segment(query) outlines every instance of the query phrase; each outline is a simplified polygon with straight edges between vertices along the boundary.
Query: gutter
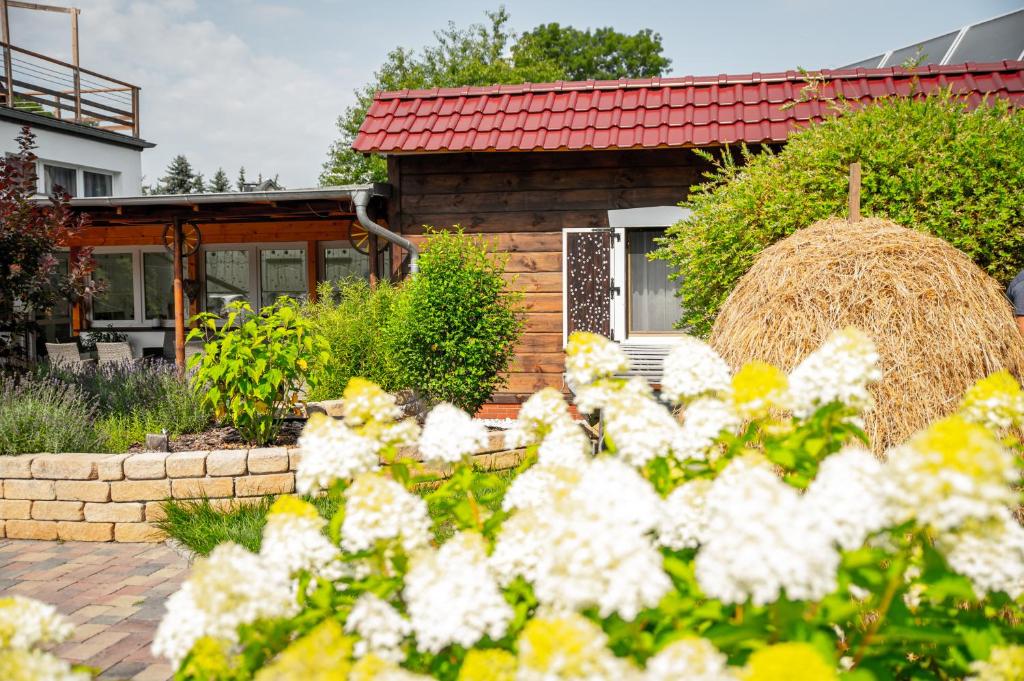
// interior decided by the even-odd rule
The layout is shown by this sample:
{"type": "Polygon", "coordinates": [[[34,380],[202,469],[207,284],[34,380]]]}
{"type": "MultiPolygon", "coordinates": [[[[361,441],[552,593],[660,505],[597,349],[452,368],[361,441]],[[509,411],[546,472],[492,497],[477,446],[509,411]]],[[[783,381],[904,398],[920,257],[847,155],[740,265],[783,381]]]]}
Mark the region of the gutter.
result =
{"type": "Polygon", "coordinates": [[[367,209],[371,195],[369,191],[364,189],[353,192],[352,201],[355,208],[357,219],[360,225],[370,232],[408,251],[410,255],[410,275],[414,276],[419,270],[418,264],[419,250],[412,242],[405,238],[372,221],[368,216],[367,209]]]}

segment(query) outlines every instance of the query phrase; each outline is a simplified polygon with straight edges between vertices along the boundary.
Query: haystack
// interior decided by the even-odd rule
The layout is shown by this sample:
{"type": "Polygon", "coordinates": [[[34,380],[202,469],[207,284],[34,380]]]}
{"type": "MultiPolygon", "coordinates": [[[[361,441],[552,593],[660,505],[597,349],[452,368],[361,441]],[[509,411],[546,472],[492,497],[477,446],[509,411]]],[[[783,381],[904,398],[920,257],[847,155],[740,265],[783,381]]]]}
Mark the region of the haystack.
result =
{"type": "Polygon", "coordinates": [[[869,218],[852,224],[835,217],[799,231],[765,250],[726,301],[713,327],[711,343],[734,369],[751,359],[762,359],[788,371],[836,330],[852,325],[868,333],[878,345],[884,377],[874,389],[875,408],[866,418],[866,430],[877,453],[900,441],[930,422],[953,411],[968,385],[996,370],[1008,368],[1019,380],[1024,372],[1024,340],[1017,328],[1002,287],[959,251],[941,239],[908,229],[883,219],[869,218]]]}

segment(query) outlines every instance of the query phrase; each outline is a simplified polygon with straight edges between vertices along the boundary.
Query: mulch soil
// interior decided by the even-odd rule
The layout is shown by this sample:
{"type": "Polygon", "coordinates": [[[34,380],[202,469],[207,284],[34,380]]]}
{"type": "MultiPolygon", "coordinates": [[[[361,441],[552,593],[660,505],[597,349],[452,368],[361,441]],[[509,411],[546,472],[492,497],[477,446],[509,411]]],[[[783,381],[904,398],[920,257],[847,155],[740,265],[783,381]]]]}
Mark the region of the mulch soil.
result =
{"type": "MultiPolygon", "coordinates": [[[[184,451],[200,451],[220,449],[245,449],[253,447],[244,441],[235,429],[230,426],[211,428],[200,433],[188,434],[172,437],[169,443],[169,451],[173,452],[184,451]]],[[[266,446],[295,446],[304,425],[304,421],[286,421],[274,441],[266,446]]],[[[138,444],[130,448],[129,452],[141,452],[146,451],[144,445],[138,444]]]]}

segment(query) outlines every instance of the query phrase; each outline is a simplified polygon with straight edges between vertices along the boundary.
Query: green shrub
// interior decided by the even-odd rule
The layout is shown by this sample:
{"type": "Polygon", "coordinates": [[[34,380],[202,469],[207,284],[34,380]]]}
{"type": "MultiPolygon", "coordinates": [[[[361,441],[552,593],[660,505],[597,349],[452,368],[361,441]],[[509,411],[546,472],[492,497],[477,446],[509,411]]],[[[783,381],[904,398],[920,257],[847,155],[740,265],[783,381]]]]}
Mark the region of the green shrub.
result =
{"type": "Polygon", "coordinates": [[[317,300],[304,303],[301,314],[310,321],[314,332],[327,342],[330,357],[316,368],[316,386],[310,390],[308,397],[312,400],[339,399],[351,378],[358,376],[371,380],[390,392],[405,387],[401,384],[398,371],[388,345],[381,340],[386,338],[400,289],[385,282],[380,282],[372,289],[366,280],[354,279],[336,285],[326,281],[319,286],[317,300]]]}
{"type": "Polygon", "coordinates": [[[1024,125],[1024,110],[1014,110],[1002,99],[972,111],[945,92],[918,99],[891,98],[794,133],[780,152],[755,153],[742,148],[740,164],[728,152],[722,155],[706,183],[697,185],[684,205],[695,211],[692,218],[671,227],[658,255],[676,267],[684,313],[681,326],[706,334],[723,302],[759,252],[776,241],[822,218],[846,214],[849,163],[862,163],[862,212],[937,235],[969,255],[981,268],[1005,283],[1024,266],[1024,125]]]}
{"type": "Polygon", "coordinates": [[[280,428],[283,417],[300,402],[302,390],[316,388],[315,365],[328,359],[326,342],[312,332],[311,323],[299,314],[299,303],[283,296],[256,314],[247,302],[241,301],[229,304],[229,314],[220,326],[216,314],[204,313],[197,316],[201,327],[190,331],[189,340],[202,338],[205,330],[211,334],[203,353],[192,358],[191,366],[195,368],[194,383],[202,398],[202,403],[213,411],[215,417],[229,421],[248,443],[265,444],[273,440],[280,428]]]}
{"type": "Polygon", "coordinates": [[[459,232],[434,232],[426,241],[419,263],[420,273],[406,282],[387,336],[403,383],[418,390],[431,402],[447,401],[473,414],[505,382],[502,373],[507,370],[522,330],[521,295],[509,289],[503,276],[507,256],[495,252],[482,237],[469,237],[459,232]]]}
{"type": "Polygon", "coordinates": [[[17,454],[43,452],[88,452],[105,451],[106,444],[93,428],[92,421],[96,408],[79,388],[51,379],[24,376],[19,383],[11,376],[0,381],[0,454],[17,454]]]}

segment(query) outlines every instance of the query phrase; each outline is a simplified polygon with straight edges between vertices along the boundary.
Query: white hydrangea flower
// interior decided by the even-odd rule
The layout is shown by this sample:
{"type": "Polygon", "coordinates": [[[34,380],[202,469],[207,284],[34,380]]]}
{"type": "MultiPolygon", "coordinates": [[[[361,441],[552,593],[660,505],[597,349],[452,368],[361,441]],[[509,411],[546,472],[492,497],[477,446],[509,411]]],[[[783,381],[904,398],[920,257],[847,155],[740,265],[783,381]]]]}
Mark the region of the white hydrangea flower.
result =
{"type": "Polygon", "coordinates": [[[659,544],[672,550],[680,550],[688,548],[696,548],[706,539],[709,520],[706,499],[711,487],[712,480],[698,479],[686,482],[672,491],[662,502],[661,520],[658,530],[658,540],[659,544]]]}
{"type": "Polygon", "coordinates": [[[69,663],[56,657],[50,653],[38,650],[16,649],[0,650],[0,679],[7,681],[89,681],[93,678],[90,673],[82,671],[73,671],[69,663]]]}
{"type": "Polygon", "coordinates": [[[426,503],[422,498],[409,492],[398,482],[375,473],[364,473],[356,478],[350,487],[345,491],[346,511],[341,530],[341,547],[348,552],[357,552],[371,549],[380,541],[398,540],[407,553],[426,545],[430,538],[430,520],[426,503]]]}
{"type": "Polygon", "coordinates": [[[599,626],[577,613],[544,613],[526,624],[517,642],[518,658],[516,681],[637,681],[642,678],[639,671],[625,659],[616,657],[607,646],[607,637],[599,626]]]}
{"type": "Polygon", "coordinates": [[[952,569],[970,580],[980,598],[991,592],[1004,592],[1017,601],[1024,593],[1024,529],[1007,508],[997,518],[983,523],[974,523],[959,532],[939,534],[936,542],[952,569]]]}
{"type": "Polygon", "coordinates": [[[731,373],[727,364],[711,346],[701,340],[685,335],[665,358],[661,388],[663,397],[674,403],[677,403],[711,393],[727,393],[731,387],[731,373]]]}
{"type": "Polygon", "coordinates": [[[683,413],[683,423],[673,444],[673,450],[679,460],[692,459],[703,460],[707,458],[709,450],[723,432],[736,432],[743,422],[730,403],[713,397],[699,397],[688,404],[683,413]]]}
{"type": "Polygon", "coordinates": [[[528,519],[521,519],[518,512],[503,525],[491,561],[505,584],[518,574],[531,581],[539,602],[556,608],[575,610],[596,606],[604,617],[616,612],[625,619],[634,619],[642,608],[655,606],[672,585],[662,567],[662,557],[647,534],[660,520],[660,500],[650,484],[622,462],[605,458],[586,467],[575,484],[569,476],[539,474],[530,484],[529,493],[518,490],[515,504],[527,507],[528,519]]]}
{"type": "Polygon", "coordinates": [[[796,417],[805,418],[822,406],[835,402],[860,410],[868,408],[872,402],[868,386],[881,379],[881,371],[878,366],[879,355],[874,344],[866,334],[853,327],[836,332],[819,348],[811,353],[790,373],[789,380],[791,407],[796,417]]]}
{"type": "Polygon", "coordinates": [[[268,567],[261,558],[236,544],[228,542],[217,546],[208,557],[197,559],[189,578],[166,602],[167,612],[157,630],[152,647],[154,655],[169,659],[174,666],[178,665],[199,638],[209,636],[233,643],[238,641],[237,627],[260,619],[292,616],[298,612],[296,584],[282,569],[268,567]]]}
{"type": "Polygon", "coordinates": [[[358,434],[343,422],[320,415],[313,415],[308,421],[299,440],[300,457],[295,475],[296,479],[296,490],[301,494],[310,494],[329,488],[336,480],[349,480],[357,475],[378,469],[381,444],[376,439],[358,434]]]}
{"type": "Polygon", "coordinates": [[[543,509],[554,503],[557,499],[566,497],[578,483],[586,466],[572,467],[538,463],[514,478],[502,500],[502,508],[507,511],[515,509],[543,509]]]}
{"type": "Polygon", "coordinates": [[[0,598],[0,649],[12,649],[27,650],[33,646],[60,643],[69,637],[73,630],[72,624],[51,605],[34,599],[16,595],[0,598]]]}
{"type": "Polygon", "coordinates": [[[436,550],[424,550],[415,556],[406,575],[403,593],[418,649],[435,654],[452,643],[470,648],[486,635],[497,640],[504,635],[513,615],[512,608],[505,600],[487,561],[486,545],[482,536],[474,532],[459,532],[436,550]]]}
{"type": "Polygon", "coordinates": [[[984,427],[956,415],[939,421],[914,436],[907,444],[888,450],[885,476],[893,482],[890,502],[899,522],[912,518],[941,532],[952,530],[970,521],[983,521],[1000,516],[1005,508],[1015,502],[1016,496],[1011,486],[1019,479],[1012,452],[1005,447],[984,427]]]}
{"type": "Polygon", "coordinates": [[[482,449],[487,445],[488,439],[487,427],[464,411],[448,403],[442,403],[433,408],[427,416],[419,443],[419,450],[425,462],[439,464],[460,462],[464,457],[482,449]]]}
{"type": "Polygon", "coordinates": [[[643,677],[644,681],[736,681],[737,677],[728,667],[726,657],[708,640],[701,638],[685,638],[669,644],[649,660],[643,677]]]}
{"type": "Polygon", "coordinates": [[[821,463],[816,477],[809,486],[804,496],[805,507],[845,551],[861,547],[868,535],[892,524],[893,516],[889,503],[891,497],[890,484],[883,466],[871,452],[860,446],[851,445],[828,457],[821,463]]]}
{"type": "Polygon", "coordinates": [[[545,388],[533,394],[521,407],[515,425],[506,434],[506,445],[514,449],[538,445],[538,459],[541,463],[568,466],[582,463],[590,447],[589,441],[579,425],[575,422],[561,393],[553,388],[545,388]]]}
{"type": "Polygon", "coordinates": [[[357,377],[352,379],[344,390],[342,408],[346,425],[353,428],[374,422],[386,423],[399,420],[402,416],[402,410],[397,404],[396,396],[388,393],[372,382],[357,377]]]}
{"type": "Polygon", "coordinates": [[[616,455],[637,468],[641,468],[652,459],[669,456],[674,445],[681,437],[681,425],[669,411],[655,400],[644,378],[635,377],[626,382],[621,389],[612,393],[603,408],[605,440],[610,442],[616,455]]]}
{"type": "Polygon", "coordinates": [[[569,338],[566,349],[566,380],[573,386],[577,388],[587,385],[601,378],[609,378],[629,370],[629,360],[619,345],[598,334],[586,332],[573,332],[569,338]]]}
{"type": "Polygon", "coordinates": [[[341,560],[341,553],[322,532],[327,523],[319,514],[313,505],[293,496],[281,496],[271,507],[263,533],[260,554],[271,569],[281,569],[293,578],[299,571],[307,571],[314,575],[333,582],[350,573],[351,568],[341,560]]]}
{"type": "Polygon", "coordinates": [[[345,631],[358,635],[362,639],[355,644],[354,652],[357,658],[372,653],[385,660],[396,663],[401,662],[405,656],[401,648],[402,641],[412,633],[411,624],[390,604],[373,594],[364,592],[356,601],[345,623],[345,631]]]}
{"type": "Polygon", "coordinates": [[[792,600],[819,600],[836,589],[836,573],[840,559],[832,537],[807,510],[796,490],[782,482],[765,462],[746,457],[734,460],[714,481],[706,499],[709,522],[705,539],[697,555],[695,565],[697,581],[707,595],[727,603],[741,603],[750,600],[757,606],[776,601],[784,592],[792,600]]]}

